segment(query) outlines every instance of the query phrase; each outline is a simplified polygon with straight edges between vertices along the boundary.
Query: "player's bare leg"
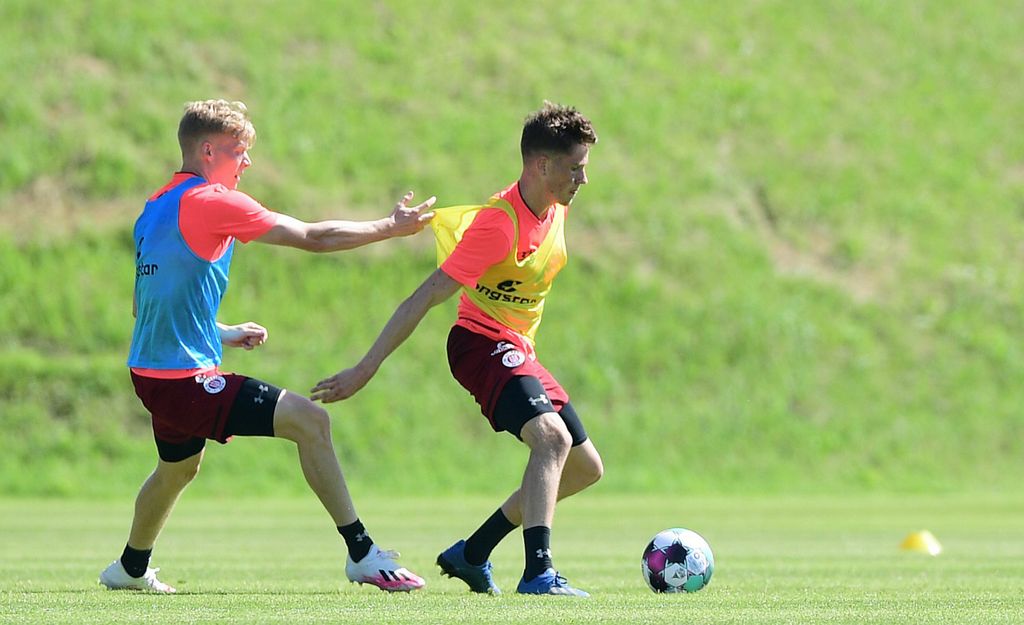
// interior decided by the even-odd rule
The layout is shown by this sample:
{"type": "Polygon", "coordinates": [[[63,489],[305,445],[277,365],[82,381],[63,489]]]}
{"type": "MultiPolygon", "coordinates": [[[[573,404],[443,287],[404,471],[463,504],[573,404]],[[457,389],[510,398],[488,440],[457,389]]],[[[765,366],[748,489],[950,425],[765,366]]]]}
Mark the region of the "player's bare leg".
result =
{"type": "Polygon", "coordinates": [[[421,588],[424,584],[423,579],[396,563],[397,552],[380,550],[373,542],[359,520],[333,446],[329,414],[323,408],[304,397],[284,391],[278,401],[274,416],[274,435],[297,443],[301,466],[305,479],[334,521],[349,547],[349,556],[346,563],[346,574],[350,581],[371,584],[387,591],[408,591],[421,588]]]}
{"type": "Polygon", "coordinates": [[[136,556],[143,558],[138,570],[131,574],[125,567],[121,559],[115,560],[100,574],[100,583],[111,589],[123,589],[146,590],[165,593],[174,593],[176,589],[156,579],[157,570],[148,568],[149,553],[152,549],[182,491],[198,474],[204,451],[177,462],[166,462],[160,459],[156,468],[143,484],[136,498],[134,517],[125,552],[147,552],[136,556]]]}
{"type": "Polygon", "coordinates": [[[531,452],[524,474],[520,490],[522,517],[522,524],[527,528],[538,526],[551,528],[562,470],[570,451],[571,439],[567,429],[558,414],[553,412],[540,415],[527,422],[523,427],[520,434],[524,443],[530,448],[531,452]]]}
{"type": "Polygon", "coordinates": [[[562,473],[571,449],[571,436],[560,416],[553,412],[547,412],[532,419],[523,426],[520,435],[531,451],[520,489],[520,497],[526,564],[523,576],[516,591],[523,594],[552,594],[582,596],[589,596],[586,592],[573,588],[554,568],[551,559],[550,534],[562,473]]]}
{"type": "MultiPolygon", "coordinates": [[[[467,540],[460,540],[438,556],[437,562],[446,576],[459,578],[468,584],[471,590],[478,593],[501,594],[492,577],[492,566],[489,560],[490,551],[511,531],[522,524],[521,492],[518,488],[502,505],[499,511],[490,518],[467,540]]],[[[593,443],[588,439],[576,447],[572,447],[564,464],[556,498],[561,500],[581,491],[598,481],[603,476],[603,463],[593,443]]]]}
{"type": "Polygon", "coordinates": [[[331,435],[330,417],[326,410],[304,397],[285,391],[278,402],[274,415],[274,435],[297,443],[302,472],[307,482],[337,526],[344,526],[354,522],[358,517],[336,456],[331,435]]]}
{"type": "Polygon", "coordinates": [[[197,475],[206,450],[203,450],[196,454],[179,462],[167,462],[159,460],[156,469],[146,480],[136,498],[133,522],[128,541],[130,547],[141,550],[151,549],[154,545],[180,495],[186,487],[197,475]]]}
{"type": "MultiPolygon", "coordinates": [[[[581,444],[571,449],[564,465],[560,482],[558,488],[557,500],[561,500],[580,492],[600,480],[604,471],[602,459],[591,441],[588,439],[581,444]]],[[[517,490],[502,504],[501,509],[506,518],[514,525],[519,527],[522,523],[521,491],[517,490]]]]}

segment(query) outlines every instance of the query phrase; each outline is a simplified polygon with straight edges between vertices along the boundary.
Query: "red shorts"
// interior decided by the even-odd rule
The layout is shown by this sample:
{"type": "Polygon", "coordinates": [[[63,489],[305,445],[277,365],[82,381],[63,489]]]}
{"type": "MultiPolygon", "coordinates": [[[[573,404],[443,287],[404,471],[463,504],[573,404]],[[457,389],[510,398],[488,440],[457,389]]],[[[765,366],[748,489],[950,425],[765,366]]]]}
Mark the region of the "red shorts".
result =
{"type": "Polygon", "coordinates": [[[498,340],[481,335],[460,326],[453,326],[448,337],[447,352],[451,372],[457,381],[470,392],[480,406],[482,414],[487,417],[493,430],[499,431],[494,422],[493,415],[496,401],[509,380],[519,376],[533,376],[540,380],[556,412],[569,401],[568,395],[559,383],[537,359],[532,344],[514,335],[498,340]]]}
{"type": "Polygon", "coordinates": [[[155,437],[161,441],[172,444],[183,443],[195,438],[211,439],[223,443],[227,441],[224,430],[236,398],[244,382],[249,378],[245,376],[218,372],[179,379],[159,379],[140,376],[132,372],[131,376],[137,395],[152,416],[152,425],[155,437]]]}

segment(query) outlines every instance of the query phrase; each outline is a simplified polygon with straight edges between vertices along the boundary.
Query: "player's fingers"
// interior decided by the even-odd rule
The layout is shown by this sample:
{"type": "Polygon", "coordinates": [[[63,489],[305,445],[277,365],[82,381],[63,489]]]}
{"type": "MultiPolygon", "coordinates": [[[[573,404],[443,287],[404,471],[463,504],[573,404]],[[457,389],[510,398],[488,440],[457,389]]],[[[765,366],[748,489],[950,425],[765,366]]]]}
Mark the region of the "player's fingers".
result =
{"type": "Polygon", "coordinates": [[[319,396],[315,397],[314,400],[317,399],[323,403],[331,403],[345,399],[345,395],[339,392],[335,391],[336,392],[328,392],[320,393],[319,396]]]}
{"type": "Polygon", "coordinates": [[[243,325],[243,329],[247,334],[249,338],[258,338],[261,342],[268,337],[268,332],[265,328],[254,322],[248,322],[243,325]]]}
{"type": "Polygon", "coordinates": [[[329,403],[330,400],[328,395],[325,391],[314,388],[311,392],[310,399],[313,401],[320,401],[324,403],[329,403]]]}
{"type": "Polygon", "coordinates": [[[434,217],[435,213],[433,212],[424,213],[419,215],[418,220],[421,224],[429,221],[434,217]]]}
{"type": "Polygon", "coordinates": [[[407,207],[409,201],[411,201],[414,196],[414,191],[408,191],[396,205],[396,209],[404,208],[407,207]]]}

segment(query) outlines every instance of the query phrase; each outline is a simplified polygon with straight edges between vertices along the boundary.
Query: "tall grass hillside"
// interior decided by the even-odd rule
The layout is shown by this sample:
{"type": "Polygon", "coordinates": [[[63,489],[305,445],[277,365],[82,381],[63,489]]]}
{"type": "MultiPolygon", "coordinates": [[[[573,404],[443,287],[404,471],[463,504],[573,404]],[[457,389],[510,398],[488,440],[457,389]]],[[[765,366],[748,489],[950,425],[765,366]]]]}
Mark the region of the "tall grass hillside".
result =
{"type": "MultiPolygon", "coordinates": [[[[1024,3],[1007,0],[977,3],[940,1],[558,2],[224,2],[4,1],[0,10],[0,495],[124,496],[134,491],[156,460],[147,414],[134,396],[124,363],[132,328],[133,251],[130,231],[143,203],[181,164],[174,132],[185,101],[218,97],[245,101],[259,133],[242,188],[270,208],[304,219],[381,217],[408,188],[445,205],[479,202],[518,177],[521,121],[546,99],[578,106],[600,135],[568,225],[570,259],[550,297],[537,352],[566,388],[605,460],[607,492],[707,493],[1019,490],[1024,463],[1024,145],[1024,3]]],[[[270,328],[270,341],[260,350],[228,353],[224,366],[301,392],[361,357],[394,309],[434,268],[432,235],[425,234],[328,256],[253,244],[238,248],[221,321],[255,320],[270,328]]],[[[492,434],[474,402],[449,375],[444,348],[455,300],[437,308],[356,398],[330,406],[339,456],[354,489],[394,493],[505,492],[518,483],[527,454],[513,437],[492,434]]],[[[291,443],[237,438],[224,448],[211,442],[197,494],[302,492],[305,488],[291,443]]]]}

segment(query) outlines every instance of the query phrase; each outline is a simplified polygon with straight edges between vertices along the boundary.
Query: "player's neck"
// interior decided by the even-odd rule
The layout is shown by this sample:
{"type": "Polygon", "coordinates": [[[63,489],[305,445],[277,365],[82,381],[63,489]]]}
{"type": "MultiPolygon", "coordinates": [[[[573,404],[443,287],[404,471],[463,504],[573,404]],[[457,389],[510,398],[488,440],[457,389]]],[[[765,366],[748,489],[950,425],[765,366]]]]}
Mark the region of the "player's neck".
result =
{"type": "Polygon", "coordinates": [[[180,170],[181,173],[187,173],[206,178],[206,176],[201,165],[187,160],[182,163],[180,170]]]}
{"type": "Polygon", "coordinates": [[[543,219],[547,212],[554,204],[548,196],[542,185],[537,184],[530,180],[528,176],[524,175],[520,179],[518,183],[519,192],[527,208],[539,219],[543,219]]]}

